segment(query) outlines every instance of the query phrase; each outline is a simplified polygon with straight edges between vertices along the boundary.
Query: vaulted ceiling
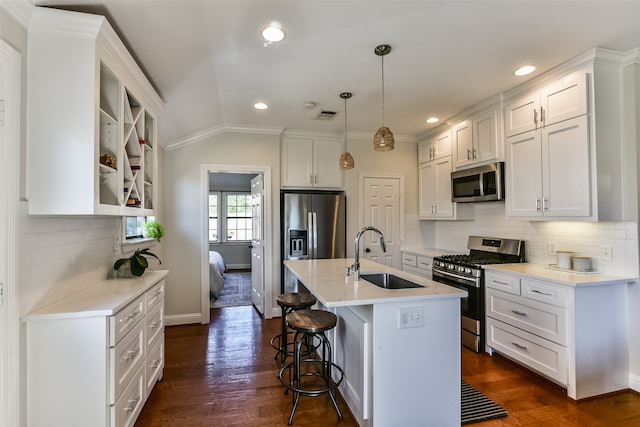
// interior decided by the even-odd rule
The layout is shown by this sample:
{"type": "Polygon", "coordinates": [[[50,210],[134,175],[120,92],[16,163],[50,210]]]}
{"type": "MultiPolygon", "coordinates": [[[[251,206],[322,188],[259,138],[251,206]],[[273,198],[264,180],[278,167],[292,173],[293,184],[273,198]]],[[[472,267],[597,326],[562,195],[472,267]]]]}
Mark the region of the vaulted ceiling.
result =
{"type": "Polygon", "coordinates": [[[385,122],[396,135],[417,137],[436,125],[425,124],[426,117],[437,116],[444,120],[491,96],[508,89],[596,46],[626,52],[640,45],[640,0],[570,1],[513,0],[509,1],[442,1],[292,0],[288,1],[146,0],[29,0],[36,4],[106,15],[167,104],[159,119],[159,132],[165,145],[220,126],[299,129],[342,133],[344,125],[344,101],[338,97],[342,91],[354,93],[348,104],[348,131],[373,133],[382,123],[381,58],[373,53],[376,45],[387,43],[393,48],[384,60],[385,86],[385,122]],[[272,21],[280,22],[288,37],[282,42],[265,46],[259,32],[272,21]],[[538,67],[532,75],[522,78],[514,77],[513,70],[527,62],[538,67]],[[316,119],[321,110],[338,112],[333,120],[316,119]],[[259,112],[252,107],[257,100],[267,102],[271,108],[259,112]],[[303,108],[310,101],[317,107],[303,108]]]}

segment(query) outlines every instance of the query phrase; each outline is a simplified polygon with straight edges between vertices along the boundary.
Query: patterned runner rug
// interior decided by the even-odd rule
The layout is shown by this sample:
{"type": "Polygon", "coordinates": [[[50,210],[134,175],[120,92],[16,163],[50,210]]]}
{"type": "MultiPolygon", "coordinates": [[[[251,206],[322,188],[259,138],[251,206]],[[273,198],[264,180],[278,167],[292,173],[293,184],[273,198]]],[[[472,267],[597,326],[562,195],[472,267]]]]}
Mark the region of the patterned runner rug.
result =
{"type": "Polygon", "coordinates": [[[251,272],[232,273],[226,272],[224,274],[225,283],[218,298],[211,301],[211,308],[216,308],[252,305],[251,292],[251,272]]]}
{"type": "Polygon", "coordinates": [[[507,416],[507,412],[501,407],[492,401],[483,394],[467,383],[463,379],[461,386],[461,424],[469,424],[492,419],[499,418],[507,416]]]}

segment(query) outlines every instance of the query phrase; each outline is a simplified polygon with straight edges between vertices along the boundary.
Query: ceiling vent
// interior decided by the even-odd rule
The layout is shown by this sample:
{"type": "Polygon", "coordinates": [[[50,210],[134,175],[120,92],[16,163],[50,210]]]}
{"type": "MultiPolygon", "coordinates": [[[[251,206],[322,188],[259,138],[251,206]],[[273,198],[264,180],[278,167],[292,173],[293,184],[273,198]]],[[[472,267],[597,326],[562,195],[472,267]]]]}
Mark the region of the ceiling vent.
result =
{"type": "Polygon", "coordinates": [[[334,111],[330,111],[322,110],[316,117],[317,120],[322,120],[329,121],[333,119],[337,113],[334,111]]]}

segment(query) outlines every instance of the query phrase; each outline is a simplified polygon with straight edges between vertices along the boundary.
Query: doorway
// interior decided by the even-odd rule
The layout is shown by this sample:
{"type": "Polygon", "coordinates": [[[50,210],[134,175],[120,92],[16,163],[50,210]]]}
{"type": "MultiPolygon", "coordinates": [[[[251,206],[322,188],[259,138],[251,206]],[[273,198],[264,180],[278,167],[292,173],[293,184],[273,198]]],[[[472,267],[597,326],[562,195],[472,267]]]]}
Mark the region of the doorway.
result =
{"type": "Polygon", "coordinates": [[[271,175],[270,167],[230,165],[202,165],[202,184],[204,191],[205,221],[202,222],[204,239],[202,253],[202,304],[201,313],[202,323],[208,323],[210,318],[209,308],[227,307],[241,305],[253,305],[263,316],[266,310],[271,310],[269,302],[272,291],[265,286],[265,277],[271,277],[270,261],[272,257],[270,245],[262,245],[262,241],[270,241],[271,228],[264,224],[269,224],[271,208],[269,199],[271,175]],[[254,205],[256,198],[254,182],[259,182],[261,187],[259,212],[254,205]],[[253,260],[256,245],[260,248],[261,262],[253,260]],[[214,258],[218,258],[219,274],[215,270],[213,263],[214,258]],[[256,241],[253,235],[257,229],[262,240],[256,241]]]}

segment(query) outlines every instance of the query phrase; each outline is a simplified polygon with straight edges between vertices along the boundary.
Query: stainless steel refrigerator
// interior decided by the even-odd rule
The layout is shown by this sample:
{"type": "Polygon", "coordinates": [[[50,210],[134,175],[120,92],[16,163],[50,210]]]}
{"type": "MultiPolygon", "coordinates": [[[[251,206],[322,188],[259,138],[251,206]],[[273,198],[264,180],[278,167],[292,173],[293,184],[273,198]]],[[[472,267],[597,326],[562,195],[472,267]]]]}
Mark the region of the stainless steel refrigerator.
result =
{"type": "MultiPolygon", "coordinates": [[[[346,254],[346,239],[345,235],[346,223],[346,198],[343,192],[281,192],[282,233],[282,260],[326,259],[333,258],[344,258],[346,254]]],[[[297,292],[298,288],[297,281],[283,265],[281,292],[297,292]]]]}

